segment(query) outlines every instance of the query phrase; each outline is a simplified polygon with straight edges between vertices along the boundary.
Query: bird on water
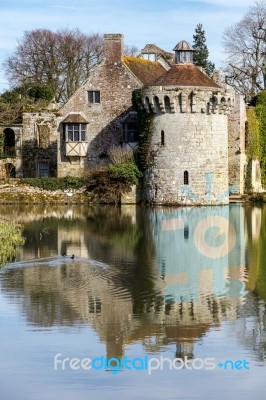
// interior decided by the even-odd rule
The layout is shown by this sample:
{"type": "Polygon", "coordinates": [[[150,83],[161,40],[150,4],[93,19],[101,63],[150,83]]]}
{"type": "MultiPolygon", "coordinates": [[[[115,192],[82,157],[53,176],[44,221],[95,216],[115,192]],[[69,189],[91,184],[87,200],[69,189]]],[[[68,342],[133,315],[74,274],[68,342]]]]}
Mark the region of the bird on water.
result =
{"type": "MultiPolygon", "coordinates": [[[[70,257],[73,261],[75,259],[75,255],[73,253],[72,256],[70,257]]],[[[65,252],[61,254],[63,255],[61,256],[66,257],[66,253],[65,252]]]]}

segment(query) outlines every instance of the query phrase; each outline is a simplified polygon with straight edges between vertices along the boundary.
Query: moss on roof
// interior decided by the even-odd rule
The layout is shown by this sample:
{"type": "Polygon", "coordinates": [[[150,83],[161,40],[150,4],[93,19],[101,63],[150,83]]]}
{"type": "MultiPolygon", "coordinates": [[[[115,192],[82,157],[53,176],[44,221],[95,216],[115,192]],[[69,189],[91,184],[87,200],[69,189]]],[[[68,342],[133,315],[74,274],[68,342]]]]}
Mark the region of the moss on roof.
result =
{"type": "Polygon", "coordinates": [[[125,58],[124,56],[124,62],[126,65],[139,80],[146,86],[150,85],[153,82],[161,76],[166,72],[165,68],[159,63],[158,62],[154,62],[135,57],[130,56],[126,56],[125,58]]]}

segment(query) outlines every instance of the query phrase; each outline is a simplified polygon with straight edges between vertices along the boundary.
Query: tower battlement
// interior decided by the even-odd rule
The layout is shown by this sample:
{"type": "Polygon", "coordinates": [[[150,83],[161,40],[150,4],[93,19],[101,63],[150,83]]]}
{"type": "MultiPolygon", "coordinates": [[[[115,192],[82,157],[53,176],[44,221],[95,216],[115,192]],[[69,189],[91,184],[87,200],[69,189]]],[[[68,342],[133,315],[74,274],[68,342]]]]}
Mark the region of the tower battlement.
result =
{"type": "Polygon", "coordinates": [[[235,100],[234,92],[226,89],[217,90],[213,90],[209,88],[177,87],[163,87],[153,86],[143,90],[144,97],[143,98],[143,106],[147,112],[153,112],[154,114],[175,113],[199,113],[208,115],[213,114],[222,114],[227,115],[234,106],[235,100]]]}

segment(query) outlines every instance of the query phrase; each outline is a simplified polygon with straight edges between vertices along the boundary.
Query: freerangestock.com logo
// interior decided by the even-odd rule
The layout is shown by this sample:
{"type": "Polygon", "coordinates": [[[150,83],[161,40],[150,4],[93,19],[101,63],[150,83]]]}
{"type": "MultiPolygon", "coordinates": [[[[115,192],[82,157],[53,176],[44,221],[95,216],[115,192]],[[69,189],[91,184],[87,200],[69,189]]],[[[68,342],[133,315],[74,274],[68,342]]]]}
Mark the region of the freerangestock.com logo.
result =
{"type": "Polygon", "coordinates": [[[112,358],[108,359],[104,356],[92,358],[84,357],[86,358],[76,358],[63,357],[61,352],[54,356],[54,361],[53,366],[55,371],[70,370],[76,371],[83,370],[88,371],[92,370],[101,371],[112,371],[113,376],[117,374],[121,371],[130,370],[144,371],[150,376],[155,370],[173,370],[178,371],[186,369],[187,370],[204,370],[208,371],[218,369],[228,371],[228,370],[245,371],[250,370],[250,362],[244,359],[242,360],[234,360],[228,359],[224,361],[218,360],[218,361],[214,358],[196,358],[191,360],[186,357],[182,358],[176,358],[172,359],[161,356],[157,358],[154,357],[150,358],[148,356],[132,358],[125,356],[121,358],[112,358]]]}

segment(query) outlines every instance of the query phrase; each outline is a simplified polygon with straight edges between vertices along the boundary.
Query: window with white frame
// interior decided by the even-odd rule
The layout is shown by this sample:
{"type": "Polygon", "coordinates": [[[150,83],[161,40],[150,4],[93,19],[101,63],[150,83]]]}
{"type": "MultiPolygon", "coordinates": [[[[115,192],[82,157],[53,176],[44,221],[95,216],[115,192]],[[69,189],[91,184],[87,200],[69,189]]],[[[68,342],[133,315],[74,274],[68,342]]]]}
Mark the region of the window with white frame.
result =
{"type": "Polygon", "coordinates": [[[70,124],[65,124],[65,141],[68,142],[79,142],[86,141],[86,124],[78,123],[74,123],[70,124]]]}
{"type": "Polygon", "coordinates": [[[144,59],[147,60],[152,61],[156,61],[156,54],[154,53],[144,53],[143,56],[144,59]]]}
{"type": "Polygon", "coordinates": [[[88,91],[88,99],[89,103],[97,104],[98,103],[99,105],[100,101],[100,91],[88,91]]]}

